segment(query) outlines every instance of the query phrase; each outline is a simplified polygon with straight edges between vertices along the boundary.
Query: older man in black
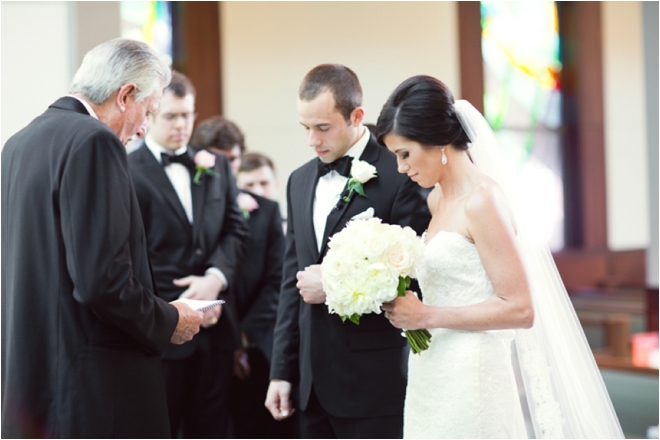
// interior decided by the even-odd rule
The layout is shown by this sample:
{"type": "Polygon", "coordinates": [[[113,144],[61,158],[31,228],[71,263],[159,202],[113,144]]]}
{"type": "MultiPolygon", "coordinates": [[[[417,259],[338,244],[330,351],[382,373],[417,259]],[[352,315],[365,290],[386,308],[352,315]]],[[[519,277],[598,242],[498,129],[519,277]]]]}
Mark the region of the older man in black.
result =
{"type": "Polygon", "coordinates": [[[144,136],[146,116],[158,109],[163,87],[171,80],[169,70],[146,44],[120,38],[101,44],[87,54],[71,85],[71,95],[60,99],[5,144],[2,159],[2,438],[32,437],[95,438],[122,437],[169,437],[160,355],[170,342],[180,344],[189,340],[198,331],[203,315],[180,303],[169,304],[153,294],[153,287],[141,215],[129,175],[124,145],[135,135],[144,136]]]}

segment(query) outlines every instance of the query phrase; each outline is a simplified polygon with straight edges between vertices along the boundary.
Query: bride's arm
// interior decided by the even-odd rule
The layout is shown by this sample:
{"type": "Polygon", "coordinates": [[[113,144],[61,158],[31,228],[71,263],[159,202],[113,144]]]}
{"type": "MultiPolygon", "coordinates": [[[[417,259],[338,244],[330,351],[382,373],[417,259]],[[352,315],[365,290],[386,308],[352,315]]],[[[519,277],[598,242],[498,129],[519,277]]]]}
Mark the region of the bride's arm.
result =
{"type": "Polygon", "coordinates": [[[424,305],[412,294],[398,298],[390,305],[383,306],[383,310],[391,310],[388,316],[395,327],[410,329],[427,328],[444,328],[481,331],[486,330],[516,328],[529,328],[533,323],[534,315],[529,284],[515,239],[515,234],[508,208],[501,192],[497,186],[479,185],[469,197],[466,206],[467,229],[475,243],[484,268],[494,287],[495,297],[474,305],[459,307],[437,307],[424,305]]]}

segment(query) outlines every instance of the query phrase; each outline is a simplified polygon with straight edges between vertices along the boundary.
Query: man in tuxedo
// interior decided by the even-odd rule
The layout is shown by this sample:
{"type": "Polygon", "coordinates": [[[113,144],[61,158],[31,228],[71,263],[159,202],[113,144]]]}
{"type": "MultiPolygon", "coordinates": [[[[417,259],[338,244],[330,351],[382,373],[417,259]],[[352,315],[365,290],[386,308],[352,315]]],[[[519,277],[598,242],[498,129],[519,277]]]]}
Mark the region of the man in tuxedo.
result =
{"type": "Polygon", "coordinates": [[[259,153],[251,152],[243,155],[237,177],[237,183],[239,188],[269,199],[276,200],[279,186],[272,160],[268,157],[259,153]]]}
{"type": "MultiPolygon", "coordinates": [[[[284,238],[282,230],[279,203],[243,189],[239,192],[238,203],[247,220],[250,233],[245,257],[238,266],[236,279],[232,291],[236,299],[238,315],[240,322],[242,346],[235,351],[233,384],[231,393],[233,437],[238,438],[292,438],[294,433],[291,420],[284,424],[275,422],[263,405],[268,385],[270,360],[272,355],[273,332],[276,317],[284,249],[284,238]]],[[[244,136],[237,125],[221,116],[215,116],[200,123],[193,136],[193,143],[228,157],[231,161],[233,170],[238,171],[243,167],[244,136]]]]}
{"type": "MultiPolygon", "coordinates": [[[[274,164],[270,158],[262,154],[253,152],[250,152],[243,155],[237,177],[237,183],[239,188],[251,193],[264,197],[271,200],[277,200],[277,195],[279,187],[279,182],[276,176],[274,164]]],[[[286,219],[282,219],[282,229],[286,235],[286,219]]]]}
{"type": "Polygon", "coordinates": [[[147,114],[157,111],[164,86],[170,81],[170,71],[147,44],[118,38],[102,44],[91,50],[85,57],[71,84],[70,95],[59,100],[5,143],[2,156],[2,437],[123,438],[168,437],[169,430],[160,355],[170,342],[181,345],[198,331],[203,316],[182,303],[170,304],[155,296],[139,208],[128,171],[124,145],[134,136],[144,136],[147,114]]]}
{"type": "Polygon", "coordinates": [[[158,295],[169,301],[182,297],[201,300],[226,299],[225,305],[207,311],[199,334],[185,346],[170,346],[162,355],[172,436],[180,435],[186,438],[225,438],[230,408],[229,393],[233,368],[233,351],[240,343],[237,317],[230,291],[237,265],[243,255],[248,232],[243,216],[236,203],[237,189],[229,163],[224,157],[188,146],[195,117],[195,90],[188,77],[173,71],[171,83],[164,91],[159,111],[148,116],[149,131],[143,144],[128,156],[129,170],[134,183],[141,212],[158,295]]]}
{"type": "Polygon", "coordinates": [[[308,133],[309,143],[318,156],[293,172],[287,185],[288,226],[283,274],[274,343],[271,376],[266,405],[276,420],[292,415],[291,391],[293,385],[298,385],[302,438],[401,438],[402,431],[408,348],[400,331],[392,327],[383,315],[370,314],[362,317],[359,326],[349,322],[343,323],[338,315],[328,313],[320,277],[320,265],[326,253],[329,238],[344,227],[352,217],[374,215],[386,223],[410,226],[420,234],[431,218],[414,183],[397,172],[396,157],[378,144],[362,123],[365,112],[361,106],[362,92],[357,76],[345,66],[326,64],[315,67],[304,78],[298,93],[299,121],[308,133]],[[363,185],[366,197],[355,194],[347,203],[342,200],[348,193],[347,184],[351,162],[355,158],[376,166],[377,175],[363,185]]]}

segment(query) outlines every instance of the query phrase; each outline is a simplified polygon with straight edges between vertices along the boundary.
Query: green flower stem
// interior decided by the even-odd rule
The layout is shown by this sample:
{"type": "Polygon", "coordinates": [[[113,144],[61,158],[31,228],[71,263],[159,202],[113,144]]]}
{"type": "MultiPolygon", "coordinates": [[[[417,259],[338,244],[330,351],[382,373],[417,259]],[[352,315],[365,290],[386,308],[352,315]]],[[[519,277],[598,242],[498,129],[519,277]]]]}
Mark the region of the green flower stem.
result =
{"type": "MultiPolygon", "coordinates": [[[[414,354],[418,354],[427,349],[431,340],[431,333],[426,329],[419,329],[417,330],[406,330],[404,333],[414,354]]],[[[397,290],[397,296],[405,296],[405,291],[410,285],[411,281],[410,277],[403,277],[399,276],[399,282],[397,290]]]]}
{"type": "Polygon", "coordinates": [[[429,331],[425,329],[419,329],[417,330],[406,330],[404,333],[410,346],[413,353],[418,354],[425,350],[429,348],[429,344],[431,340],[431,335],[429,331]]]}
{"type": "Polygon", "coordinates": [[[201,185],[200,180],[203,175],[217,176],[218,174],[213,170],[209,168],[205,168],[200,166],[196,166],[196,172],[193,181],[196,185],[201,185]]]}
{"type": "Polygon", "coordinates": [[[199,185],[200,183],[200,178],[204,172],[204,170],[199,168],[197,168],[196,173],[193,180],[195,184],[199,185]]]}

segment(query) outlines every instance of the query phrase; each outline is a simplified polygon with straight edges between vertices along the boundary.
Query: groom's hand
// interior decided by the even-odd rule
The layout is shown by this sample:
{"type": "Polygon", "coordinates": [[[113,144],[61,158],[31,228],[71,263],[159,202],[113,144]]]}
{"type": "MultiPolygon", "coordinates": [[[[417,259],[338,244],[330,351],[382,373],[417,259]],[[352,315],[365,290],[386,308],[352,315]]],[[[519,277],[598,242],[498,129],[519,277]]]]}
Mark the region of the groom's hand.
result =
{"type": "Polygon", "coordinates": [[[321,304],[325,302],[326,298],[326,293],[324,292],[321,280],[321,265],[309,265],[304,271],[297,272],[297,278],[298,282],[296,286],[299,290],[300,294],[305,302],[309,304],[321,304]]]}
{"type": "Polygon", "coordinates": [[[270,412],[275,420],[282,420],[291,416],[296,411],[292,407],[290,398],[291,390],[291,383],[283,380],[273,379],[270,383],[267,393],[265,404],[266,407],[270,412]]]}

